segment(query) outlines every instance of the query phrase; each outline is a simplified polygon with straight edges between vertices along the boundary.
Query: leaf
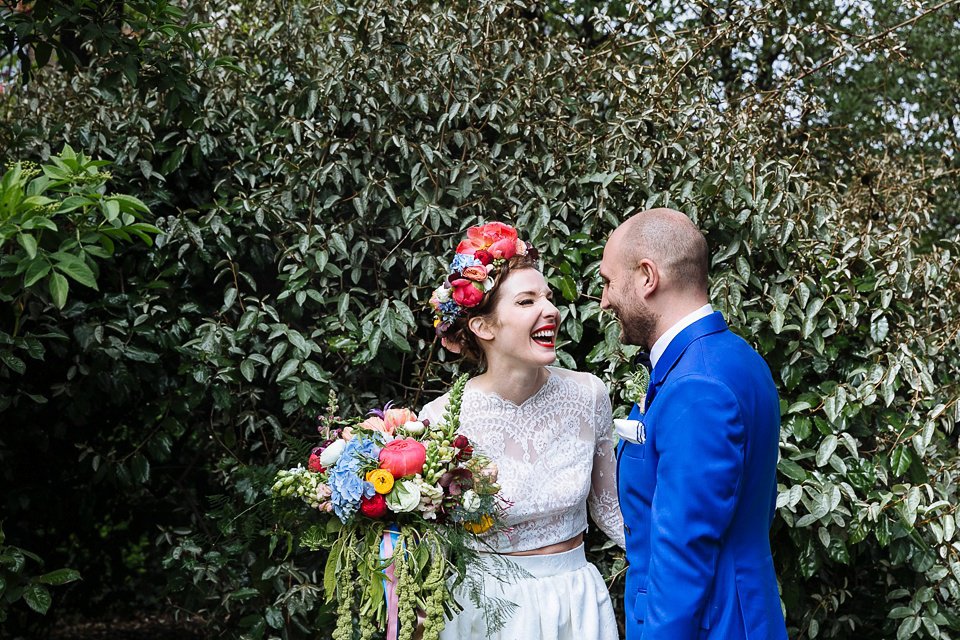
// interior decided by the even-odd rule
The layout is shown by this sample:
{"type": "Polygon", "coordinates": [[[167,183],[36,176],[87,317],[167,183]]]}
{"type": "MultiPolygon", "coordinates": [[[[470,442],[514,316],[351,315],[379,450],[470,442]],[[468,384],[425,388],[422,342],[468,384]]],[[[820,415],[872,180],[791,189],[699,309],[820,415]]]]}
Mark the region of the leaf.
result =
{"type": "Polygon", "coordinates": [[[339,560],[343,547],[343,541],[342,539],[333,544],[328,556],[324,571],[323,588],[326,595],[326,602],[330,602],[336,595],[336,583],[339,560]]]}
{"type": "Polygon", "coordinates": [[[258,596],[260,592],[256,588],[246,587],[234,591],[227,596],[229,600],[243,601],[258,596]]]}
{"type": "Polygon", "coordinates": [[[71,196],[64,199],[57,210],[57,213],[67,213],[75,210],[81,207],[93,205],[95,202],[89,198],[82,196],[71,196]]]}
{"type": "Polygon", "coordinates": [[[31,259],[35,258],[37,253],[37,241],[32,235],[20,232],[17,236],[18,243],[23,247],[26,252],[28,257],[31,259]]]}
{"type": "Polygon", "coordinates": [[[5,352],[0,352],[0,360],[12,370],[18,374],[21,375],[26,371],[26,363],[21,359],[13,355],[12,353],[4,351],[5,352]]]}
{"type": "Polygon", "coordinates": [[[806,480],[807,474],[805,470],[793,461],[785,459],[783,459],[778,463],[777,467],[779,471],[791,479],[800,482],[806,480]]]}
{"type": "Polygon", "coordinates": [[[921,623],[919,617],[909,617],[904,619],[898,629],[897,634],[897,640],[907,640],[912,637],[915,632],[919,629],[921,623]]]}
{"type": "Polygon", "coordinates": [[[563,276],[560,280],[560,291],[564,298],[572,302],[578,300],[579,294],[575,281],[569,276],[563,276]]]}
{"type": "Polygon", "coordinates": [[[52,585],[61,585],[81,579],[81,575],[78,571],[71,569],[64,568],[50,572],[39,577],[37,580],[42,583],[52,585]]]}
{"type": "Polygon", "coordinates": [[[255,375],[254,361],[248,358],[241,362],[240,367],[241,373],[248,382],[252,382],[255,375]]]}
{"type": "Polygon", "coordinates": [[[51,296],[55,305],[58,309],[62,309],[66,303],[69,287],[68,282],[64,276],[54,272],[49,282],[49,288],[51,296]]]}
{"type": "Polygon", "coordinates": [[[900,476],[904,474],[909,467],[912,461],[911,455],[909,451],[906,447],[901,446],[894,451],[891,460],[891,470],[895,476],[900,476]]]}
{"type": "Polygon", "coordinates": [[[98,289],[95,277],[89,266],[78,257],[73,259],[62,259],[54,265],[54,268],[70,277],[79,283],[96,290],[98,289]]]}
{"type": "MultiPolygon", "coordinates": [[[[138,212],[149,213],[150,209],[139,199],[133,196],[122,194],[111,195],[111,200],[117,201],[123,211],[134,211],[138,212]]],[[[177,150],[182,153],[182,149],[177,150]]]]}
{"type": "Polygon", "coordinates": [[[52,603],[52,599],[47,588],[40,585],[34,585],[25,589],[23,593],[23,597],[28,606],[35,611],[45,615],[52,603]]]}
{"type": "Polygon", "coordinates": [[[870,335],[875,343],[880,343],[886,338],[889,332],[889,324],[887,318],[882,316],[871,323],[870,330],[870,335]]]}
{"type": "Polygon", "coordinates": [[[266,621],[269,626],[275,629],[281,629],[284,625],[284,619],[281,610],[274,606],[269,606],[266,610],[266,621]]]}
{"type": "Polygon", "coordinates": [[[819,448],[817,453],[816,460],[817,466],[823,466],[829,462],[830,458],[837,449],[838,441],[837,437],[834,435],[829,435],[824,439],[819,448]]]}
{"type": "Polygon", "coordinates": [[[24,288],[28,288],[47,275],[50,271],[50,264],[43,258],[38,260],[34,260],[28,268],[24,276],[24,280],[23,284],[24,288]]]}
{"type": "Polygon", "coordinates": [[[327,378],[322,369],[315,363],[311,361],[303,361],[303,370],[313,379],[319,382],[326,382],[327,378]]]}
{"type": "Polygon", "coordinates": [[[299,381],[296,386],[296,390],[297,396],[300,401],[302,405],[307,405],[311,398],[311,392],[309,383],[305,381],[299,381]]]}
{"type": "Polygon", "coordinates": [[[136,454],[131,461],[131,469],[134,479],[141,484],[145,483],[149,480],[150,472],[150,465],[148,460],[143,454],[136,454]]]}
{"type": "Polygon", "coordinates": [[[297,370],[301,362],[295,358],[291,358],[283,365],[276,379],[278,382],[287,378],[294,374],[297,370]]]}
{"type": "Polygon", "coordinates": [[[114,222],[120,214],[120,206],[119,202],[113,199],[106,199],[101,202],[101,207],[107,221],[114,222]]]}

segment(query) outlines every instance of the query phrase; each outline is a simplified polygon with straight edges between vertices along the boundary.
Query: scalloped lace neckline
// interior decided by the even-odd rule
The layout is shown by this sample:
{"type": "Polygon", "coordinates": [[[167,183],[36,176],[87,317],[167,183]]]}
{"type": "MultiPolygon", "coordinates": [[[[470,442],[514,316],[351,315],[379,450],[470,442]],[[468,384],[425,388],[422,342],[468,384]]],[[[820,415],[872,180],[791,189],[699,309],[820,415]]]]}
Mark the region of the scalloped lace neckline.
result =
{"type": "Polygon", "coordinates": [[[553,371],[551,367],[545,367],[548,373],[547,379],[536,392],[520,403],[518,404],[508,399],[503,397],[498,393],[494,391],[484,391],[475,387],[474,385],[468,383],[464,391],[465,392],[475,393],[487,399],[495,399],[503,404],[512,406],[519,409],[533,402],[545,394],[548,387],[552,386],[554,378],[558,375],[553,371]]]}

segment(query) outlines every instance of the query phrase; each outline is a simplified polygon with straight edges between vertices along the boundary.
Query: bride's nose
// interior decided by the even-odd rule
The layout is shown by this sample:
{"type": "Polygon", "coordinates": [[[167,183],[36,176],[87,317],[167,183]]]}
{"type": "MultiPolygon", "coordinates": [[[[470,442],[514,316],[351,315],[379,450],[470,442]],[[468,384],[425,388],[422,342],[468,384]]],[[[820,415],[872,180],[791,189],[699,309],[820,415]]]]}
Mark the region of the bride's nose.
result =
{"type": "Polygon", "coordinates": [[[545,307],[543,311],[543,316],[553,320],[557,320],[559,316],[559,311],[557,307],[553,304],[552,300],[546,298],[545,303],[545,307]]]}

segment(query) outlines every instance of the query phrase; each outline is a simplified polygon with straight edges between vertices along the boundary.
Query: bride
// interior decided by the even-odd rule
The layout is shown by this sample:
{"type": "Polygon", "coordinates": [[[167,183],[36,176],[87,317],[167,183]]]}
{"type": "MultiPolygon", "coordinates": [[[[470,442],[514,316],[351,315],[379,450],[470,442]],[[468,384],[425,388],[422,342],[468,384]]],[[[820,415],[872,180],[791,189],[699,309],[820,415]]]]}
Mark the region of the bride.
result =
{"type": "MultiPolygon", "coordinates": [[[[615,458],[611,438],[611,406],[604,383],[591,374],[553,367],[559,314],[543,274],[538,270],[536,249],[518,239],[514,228],[496,222],[468,229],[467,239],[458,245],[447,280],[431,297],[437,331],[445,347],[477,363],[482,372],[468,382],[462,398],[460,432],[497,464],[502,496],[510,502],[505,531],[483,534],[478,549],[499,554],[484,561],[486,576],[479,577],[486,596],[516,603],[516,609],[497,633],[488,633],[484,612],[465,597],[457,598],[466,609],[446,624],[441,639],[482,639],[617,640],[618,633],[609,594],[597,568],[586,561],[583,542],[588,506],[595,523],[622,548],[624,541],[623,523],[617,499],[615,458]],[[504,561],[520,567],[506,580],[489,575],[501,571],[504,561]]],[[[425,405],[418,418],[435,422],[443,415],[448,394],[425,405]]]]}

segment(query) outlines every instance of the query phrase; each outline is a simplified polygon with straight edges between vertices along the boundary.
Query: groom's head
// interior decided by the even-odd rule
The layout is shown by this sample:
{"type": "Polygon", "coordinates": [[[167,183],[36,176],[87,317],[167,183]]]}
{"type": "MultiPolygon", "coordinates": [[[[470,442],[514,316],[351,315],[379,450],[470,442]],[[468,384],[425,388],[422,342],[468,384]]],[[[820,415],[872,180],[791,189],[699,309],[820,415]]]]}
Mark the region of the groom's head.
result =
{"type": "Polygon", "coordinates": [[[662,208],[644,211],[627,220],[611,234],[604,250],[600,271],[604,284],[601,306],[614,312],[620,321],[622,342],[651,348],[656,339],[679,319],[707,303],[707,279],[708,251],[706,241],[693,223],[683,213],[662,208]]]}

